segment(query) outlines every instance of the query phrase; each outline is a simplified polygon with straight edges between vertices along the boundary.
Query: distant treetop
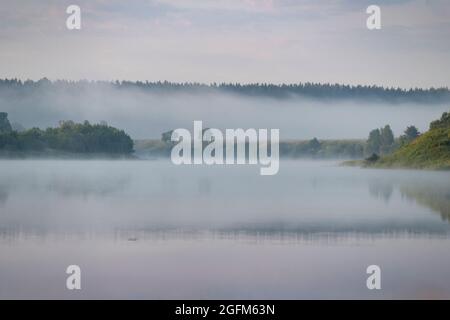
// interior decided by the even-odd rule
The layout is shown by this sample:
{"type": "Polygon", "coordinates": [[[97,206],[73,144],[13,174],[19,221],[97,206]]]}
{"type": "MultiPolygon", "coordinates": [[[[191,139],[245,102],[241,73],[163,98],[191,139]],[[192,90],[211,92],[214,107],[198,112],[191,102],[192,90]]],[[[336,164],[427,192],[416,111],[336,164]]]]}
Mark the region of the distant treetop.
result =
{"type": "Polygon", "coordinates": [[[53,82],[44,78],[37,81],[28,80],[24,81],[16,79],[0,79],[0,90],[9,89],[20,91],[31,89],[39,89],[43,88],[52,89],[77,90],[88,87],[112,87],[120,89],[133,88],[141,90],[161,93],[184,92],[198,93],[203,92],[224,92],[257,97],[269,97],[279,99],[299,96],[308,98],[323,99],[346,99],[377,100],[391,102],[445,103],[450,101],[450,92],[447,87],[435,88],[414,88],[406,89],[389,87],[357,85],[309,83],[285,84],[255,83],[251,84],[229,83],[213,83],[209,84],[195,83],[178,83],[163,81],[154,82],[142,81],[116,81],[112,82],[100,81],[90,81],[84,80],[78,81],[58,80],[53,82]]]}

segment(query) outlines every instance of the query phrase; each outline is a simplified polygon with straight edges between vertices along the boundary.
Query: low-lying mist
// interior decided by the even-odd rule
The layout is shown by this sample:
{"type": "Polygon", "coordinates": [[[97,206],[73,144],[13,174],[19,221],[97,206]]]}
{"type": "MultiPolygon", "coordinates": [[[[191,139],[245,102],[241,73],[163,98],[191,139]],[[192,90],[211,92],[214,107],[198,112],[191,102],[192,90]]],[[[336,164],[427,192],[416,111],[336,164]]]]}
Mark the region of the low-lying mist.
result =
{"type": "Polygon", "coordinates": [[[366,138],[371,129],[390,124],[396,136],[400,135],[408,125],[415,125],[421,131],[426,131],[430,122],[450,109],[450,105],[434,104],[395,103],[354,100],[350,99],[346,100],[314,99],[299,97],[280,99],[267,97],[245,96],[231,93],[183,91],[163,92],[141,90],[137,88],[119,88],[112,85],[94,86],[85,85],[72,88],[68,86],[57,88],[43,86],[28,89],[24,95],[13,90],[3,89],[0,93],[0,111],[8,112],[10,121],[19,123],[26,128],[57,126],[59,120],[66,120],[98,122],[104,121],[113,126],[124,129],[133,139],[159,138],[162,132],[176,128],[186,128],[192,130],[193,120],[202,120],[205,127],[224,128],[280,128],[280,139],[308,139],[315,137],[322,139],[337,139],[366,138]]]}

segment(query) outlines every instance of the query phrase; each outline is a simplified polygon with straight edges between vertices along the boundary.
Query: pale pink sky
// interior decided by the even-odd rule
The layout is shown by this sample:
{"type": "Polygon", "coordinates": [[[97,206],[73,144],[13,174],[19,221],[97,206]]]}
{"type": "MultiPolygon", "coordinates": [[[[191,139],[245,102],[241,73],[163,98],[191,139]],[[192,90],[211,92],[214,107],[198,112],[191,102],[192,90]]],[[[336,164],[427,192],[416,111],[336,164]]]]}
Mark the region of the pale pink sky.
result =
{"type": "Polygon", "coordinates": [[[276,83],[319,82],[330,82],[408,87],[450,86],[450,2],[446,0],[231,0],[77,0],[64,1],[48,0],[32,0],[12,1],[0,0],[0,76],[11,78],[29,78],[113,80],[117,79],[158,81],[159,80],[199,82],[272,82],[276,83]],[[70,31],[65,28],[66,8],[70,4],[78,4],[82,11],[82,31],[70,31]],[[379,4],[382,10],[382,30],[367,31],[365,10],[369,4],[379,4]]]}

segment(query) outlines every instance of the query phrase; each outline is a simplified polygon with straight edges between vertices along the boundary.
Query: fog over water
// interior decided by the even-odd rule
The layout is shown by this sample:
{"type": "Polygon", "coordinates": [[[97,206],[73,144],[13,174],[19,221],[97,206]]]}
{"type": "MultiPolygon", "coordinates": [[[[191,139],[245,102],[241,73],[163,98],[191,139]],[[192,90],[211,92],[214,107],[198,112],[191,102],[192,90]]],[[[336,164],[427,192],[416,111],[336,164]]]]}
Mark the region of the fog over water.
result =
{"type": "Polygon", "coordinates": [[[384,102],[370,101],[310,99],[301,97],[282,99],[243,96],[229,93],[211,92],[204,93],[184,92],[172,92],[168,93],[148,92],[133,88],[115,88],[111,86],[85,86],[78,90],[48,90],[42,88],[19,95],[13,91],[5,91],[0,96],[0,110],[8,112],[11,122],[17,122],[28,128],[37,126],[42,128],[57,125],[59,120],[89,121],[93,122],[106,121],[111,125],[124,129],[134,139],[159,138],[162,132],[176,128],[185,128],[192,129],[193,120],[202,120],[205,127],[212,127],[221,129],[230,128],[280,128],[281,139],[308,139],[315,137],[323,139],[367,138],[370,129],[390,124],[395,135],[400,135],[407,126],[414,125],[421,131],[426,131],[430,122],[435,119],[450,108],[449,104],[430,104],[426,105],[407,103],[392,104],[384,102]]]}
{"type": "MultiPolygon", "coordinates": [[[[342,165],[341,160],[356,159],[349,164],[383,164],[378,160],[411,140],[413,155],[402,157],[410,165],[448,165],[447,134],[442,128],[416,139],[418,132],[410,127],[410,134],[400,137],[408,126],[415,126],[422,135],[445,112],[450,112],[450,0],[380,0],[381,29],[369,29],[371,0],[144,0],[10,1],[0,1],[0,299],[408,299],[427,298],[450,299],[450,171],[363,168],[342,165]],[[228,163],[241,157],[225,145],[226,165],[176,164],[170,152],[177,150],[164,133],[181,127],[193,131],[194,121],[201,121],[204,129],[279,129],[280,144],[270,139],[270,167],[279,169],[275,175],[262,175],[265,145],[259,138],[257,165],[228,163]],[[67,267],[75,265],[81,268],[81,290],[69,290],[67,267]],[[369,290],[367,267],[377,265],[381,271],[381,290],[369,290]],[[67,8],[76,4],[81,24],[73,29],[69,20],[79,20],[67,8]],[[112,127],[64,124],[63,120],[107,124],[112,127]],[[28,129],[61,126],[58,130],[17,132],[28,129]],[[361,138],[365,141],[321,141],[361,138]]],[[[198,160],[197,144],[206,156],[214,144],[198,143],[193,135],[193,158],[198,160]]],[[[218,133],[213,157],[220,161],[221,147],[218,133]]],[[[188,145],[181,153],[189,159],[188,145]]]]}
{"type": "Polygon", "coordinates": [[[169,161],[1,161],[0,204],[2,226],[19,225],[21,230],[59,232],[112,231],[122,229],[170,229],[268,231],[311,233],[316,232],[332,232],[395,233],[408,232],[444,234],[450,231],[448,193],[450,182],[448,173],[436,172],[373,170],[339,167],[333,162],[326,161],[310,162],[281,160],[279,174],[269,178],[259,175],[258,166],[175,166],[169,161]]]}
{"type": "Polygon", "coordinates": [[[447,253],[450,242],[450,180],[449,173],[405,170],[375,170],[341,167],[334,162],[281,160],[279,175],[267,177],[259,175],[257,166],[175,166],[169,161],[68,161],[2,160],[0,166],[0,298],[106,298],[179,299],[220,298],[224,299],[303,298],[450,298],[450,282],[442,280],[450,278],[450,259],[447,253]],[[82,291],[74,292],[65,289],[65,267],[75,263],[83,269],[82,291]],[[383,269],[382,290],[366,290],[366,266],[375,263],[383,269]]]}

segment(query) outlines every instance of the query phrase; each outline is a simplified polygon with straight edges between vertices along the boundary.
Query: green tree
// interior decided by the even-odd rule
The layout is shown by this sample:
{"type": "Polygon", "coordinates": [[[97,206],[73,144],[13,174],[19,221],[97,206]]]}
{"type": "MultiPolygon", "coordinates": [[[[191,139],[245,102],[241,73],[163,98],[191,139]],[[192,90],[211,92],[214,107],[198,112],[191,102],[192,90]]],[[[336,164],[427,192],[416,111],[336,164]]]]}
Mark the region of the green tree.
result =
{"type": "Polygon", "coordinates": [[[19,147],[23,150],[36,150],[36,151],[45,149],[46,145],[46,143],[43,136],[44,132],[38,128],[32,128],[32,129],[17,133],[19,147]]]}
{"type": "Polygon", "coordinates": [[[383,154],[387,154],[391,152],[392,152],[394,144],[394,136],[392,131],[389,125],[384,126],[386,127],[380,129],[381,142],[380,149],[380,153],[383,154]]]}
{"type": "Polygon", "coordinates": [[[403,135],[401,136],[400,137],[400,145],[403,145],[409,143],[415,139],[420,135],[420,133],[416,127],[412,125],[413,126],[408,126],[405,130],[403,135]]]}
{"type": "Polygon", "coordinates": [[[44,131],[37,128],[30,129],[19,133],[14,131],[0,134],[0,149],[19,151],[40,151],[46,149],[51,149],[76,153],[93,153],[116,154],[128,154],[133,152],[133,141],[124,131],[102,124],[90,124],[87,120],[83,123],[75,123],[72,121],[61,121],[59,128],[48,128],[44,131]]]}
{"type": "Polygon", "coordinates": [[[436,120],[430,123],[430,129],[445,128],[449,128],[450,126],[450,112],[444,112],[439,120],[436,120]]]}
{"type": "Polygon", "coordinates": [[[379,129],[373,129],[369,134],[368,140],[367,141],[365,150],[365,154],[369,155],[374,154],[380,154],[381,142],[381,134],[379,129]]]}
{"type": "Polygon", "coordinates": [[[12,129],[11,125],[8,119],[8,114],[5,112],[0,112],[0,134],[5,133],[9,133],[13,130],[12,129]]]}
{"type": "Polygon", "coordinates": [[[171,137],[171,136],[173,132],[173,130],[172,130],[162,133],[161,141],[167,144],[172,144],[171,137]]]}
{"type": "Polygon", "coordinates": [[[413,140],[419,136],[421,134],[415,126],[408,126],[404,132],[405,136],[411,140],[413,140]]]}
{"type": "Polygon", "coordinates": [[[309,141],[307,147],[309,151],[312,155],[316,155],[319,151],[321,148],[321,144],[317,138],[315,137],[309,141]]]}

